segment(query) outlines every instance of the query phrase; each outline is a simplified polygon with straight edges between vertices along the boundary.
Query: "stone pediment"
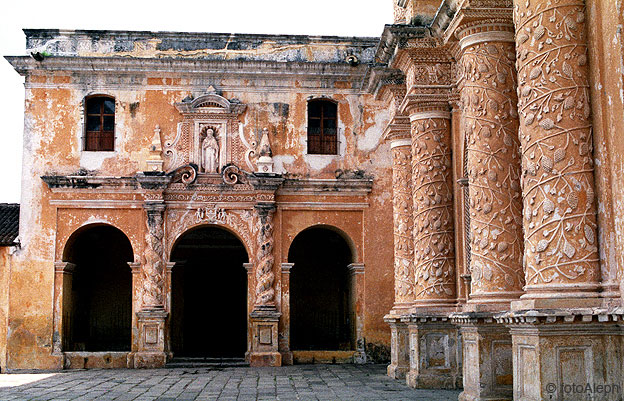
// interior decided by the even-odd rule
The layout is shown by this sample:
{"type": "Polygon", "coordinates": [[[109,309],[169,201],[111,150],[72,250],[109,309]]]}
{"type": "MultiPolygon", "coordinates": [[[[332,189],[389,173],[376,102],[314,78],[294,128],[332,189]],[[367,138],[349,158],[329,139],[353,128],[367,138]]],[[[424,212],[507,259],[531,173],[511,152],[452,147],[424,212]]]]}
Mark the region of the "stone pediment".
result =
{"type": "Polygon", "coordinates": [[[245,138],[242,125],[239,121],[239,116],[246,110],[246,105],[235,99],[228,99],[220,94],[212,85],[204,94],[195,98],[188,97],[175,105],[182,116],[182,121],[178,123],[177,132],[164,140],[163,151],[166,171],[170,172],[184,165],[193,164],[197,166],[197,172],[201,175],[220,175],[224,167],[231,164],[253,168],[250,157],[254,155],[256,144],[255,138],[245,138]]]}
{"type": "Polygon", "coordinates": [[[184,115],[197,114],[230,114],[237,116],[245,111],[246,105],[242,104],[236,99],[230,100],[216,93],[213,87],[209,93],[205,94],[194,99],[188,98],[179,103],[175,104],[176,108],[184,115]]]}

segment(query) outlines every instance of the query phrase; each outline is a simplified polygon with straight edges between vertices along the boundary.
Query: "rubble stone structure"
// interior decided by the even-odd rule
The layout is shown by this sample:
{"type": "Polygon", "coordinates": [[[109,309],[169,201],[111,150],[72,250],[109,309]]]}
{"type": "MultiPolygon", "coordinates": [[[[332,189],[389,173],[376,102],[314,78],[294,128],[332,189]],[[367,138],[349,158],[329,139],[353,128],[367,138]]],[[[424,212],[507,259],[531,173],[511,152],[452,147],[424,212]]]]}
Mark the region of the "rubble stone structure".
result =
{"type": "Polygon", "coordinates": [[[358,38],[93,31],[26,30],[28,56],[6,58],[26,80],[24,168],[19,244],[11,251],[0,304],[5,323],[0,340],[1,368],[156,367],[179,355],[244,356],[254,366],[276,366],[298,362],[362,362],[379,359],[389,350],[388,374],[416,388],[461,388],[461,400],[501,400],[586,399],[573,391],[579,385],[611,390],[606,399],[622,399],[623,312],[620,285],[624,276],[624,139],[624,53],[622,1],[586,0],[393,0],[395,22],[385,26],[381,38],[358,38]]]}

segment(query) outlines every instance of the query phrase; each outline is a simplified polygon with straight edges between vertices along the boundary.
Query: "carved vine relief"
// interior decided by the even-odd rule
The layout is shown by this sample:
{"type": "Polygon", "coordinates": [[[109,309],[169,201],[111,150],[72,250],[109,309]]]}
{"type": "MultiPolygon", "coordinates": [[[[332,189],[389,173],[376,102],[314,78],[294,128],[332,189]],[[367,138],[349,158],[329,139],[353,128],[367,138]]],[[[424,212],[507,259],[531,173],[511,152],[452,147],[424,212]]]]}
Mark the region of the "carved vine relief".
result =
{"type": "Polygon", "coordinates": [[[523,246],[522,219],[522,202],[520,184],[521,167],[518,135],[518,122],[516,88],[515,51],[513,43],[499,42],[485,42],[469,46],[464,50],[459,67],[464,78],[461,93],[464,133],[467,139],[469,192],[471,257],[471,292],[473,296],[495,292],[504,296],[510,292],[521,292],[524,284],[524,276],[522,268],[523,246]]]}
{"type": "Polygon", "coordinates": [[[258,225],[257,248],[256,285],[256,296],[255,305],[259,305],[264,306],[273,304],[275,294],[274,285],[275,277],[273,271],[274,260],[273,251],[273,245],[274,241],[273,234],[273,218],[274,208],[258,208],[257,211],[258,216],[256,221],[258,225]]]}
{"type": "Polygon", "coordinates": [[[455,278],[452,188],[450,133],[450,121],[444,118],[424,118],[412,122],[412,183],[413,201],[415,292],[415,300],[453,299],[455,295],[455,278]]]}
{"type": "Polygon", "coordinates": [[[528,286],[549,283],[596,283],[599,279],[594,191],[591,124],[588,79],[588,68],[584,2],[579,0],[529,0],[516,3],[514,12],[518,60],[520,131],[522,151],[525,247],[526,257],[526,281],[528,286]]]}
{"type": "Polygon", "coordinates": [[[413,244],[412,224],[411,173],[411,150],[409,146],[398,146],[393,149],[393,206],[394,228],[395,298],[397,303],[404,303],[413,301],[414,285],[414,278],[413,259],[414,255],[413,244]]]}
{"type": "Polygon", "coordinates": [[[164,286],[163,241],[164,236],[163,221],[163,210],[147,210],[147,223],[146,244],[142,269],[142,292],[141,297],[144,308],[161,308],[164,304],[163,290],[164,286]]]}

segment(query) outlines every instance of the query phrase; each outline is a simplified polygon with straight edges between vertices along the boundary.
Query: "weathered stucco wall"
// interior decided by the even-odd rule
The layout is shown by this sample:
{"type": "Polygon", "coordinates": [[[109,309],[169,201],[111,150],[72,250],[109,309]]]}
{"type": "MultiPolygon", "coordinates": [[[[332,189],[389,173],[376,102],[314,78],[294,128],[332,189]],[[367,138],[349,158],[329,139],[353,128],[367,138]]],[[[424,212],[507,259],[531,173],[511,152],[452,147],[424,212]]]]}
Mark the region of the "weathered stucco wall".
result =
{"type": "MultiPolygon", "coordinates": [[[[285,75],[277,79],[223,73],[224,64],[214,73],[149,71],[149,67],[139,71],[83,71],[84,59],[76,59],[75,70],[53,66],[64,61],[62,57],[49,57],[33,69],[27,66],[21,226],[22,248],[14,255],[9,303],[8,368],[60,368],[61,358],[52,355],[53,333],[54,262],[63,260],[64,247],[72,234],[85,225],[103,223],[113,225],[125,233],[132,245],[136,261],[140,261],[145,235],[145,216],[142,206],[143,197],[133,187],[104,191],[91,188],[50,190],[40,177],[54,175],[69,176],[82,175],[116,177],[130,177],[145,169],[155,127],[159,125],[163,144],[174,139],[182,116],[175,105],[188,97],[198,97],[212,85],[227,99],[237,99],[248,107],[239,118],[246,136],[258,140],[263,128],[268,128],[275,164],[275,171],[289,178],[334,179],[339,175],[350,177],[355,171],[374,180],[372,192],[368,196],[320,197],[310,194],[277,196],[275,270],[279,271],[281,262],[287,262],[288,246],[296,234],[311,226],[325,224],[341,228],[355,245],[357,262],[366,264],[363,337],[376,349],[388,349],[390,338],[383,316],[392,307],[391,164],[388,146],[380,138],[389,117],[384,105],[355,87],[364,71],[362,66],[323,78],[314,71],[297,77],[297,68],[287,64],[264,66],[285,75]],[[307,100],[319,97],[328,97],[338,104],[339,155],[306,155],[307,100]],[[115,152],[83,152],[84,98],[94,93],[115,97],[115,152]],[[280,203],[321,204],[303,211],[283,209],[280,203]],[[340,207],[350,201],[358,207],[340,207]]],[[[312,45],[298,38],[282,44],[278,38],[230,51],[233,41],[218,49],[188,49],[188,44],[157,44],[149,38],[137,39],[132,46],[118,46],[100,38],[94,48],[84,49],[84,43],[91,43],[93,36],[88,39],[29,41],[29,49],[51,52],[56,56],[111,56],[231,59],[236,54],[247,59],[337,62],[343,63],[346,55],[356,53],[360,59],[371,59],[373,46],[367,42],[353,44],[346,40],[314,39],[312,45]]]]}
{"type": "Polygon", "coordinates": [[[11,260],[10,256],[11,248],[7,246],[0,247],[0,371],[4,372],[6,368],[7,348],[8,299],[9,289],[9,283],[11,267],[11,260]]]}

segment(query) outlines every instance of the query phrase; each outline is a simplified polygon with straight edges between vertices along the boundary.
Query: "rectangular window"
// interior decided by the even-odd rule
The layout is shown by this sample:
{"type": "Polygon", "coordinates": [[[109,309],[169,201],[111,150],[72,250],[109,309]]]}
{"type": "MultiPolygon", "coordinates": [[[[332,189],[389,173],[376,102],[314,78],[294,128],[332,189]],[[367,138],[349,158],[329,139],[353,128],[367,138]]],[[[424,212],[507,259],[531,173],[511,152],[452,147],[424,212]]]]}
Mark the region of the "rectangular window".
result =
{"type": "Polygon", "coordinates": [[[114,151],[115,123],[115,103],[114,99],[109,97],[98,96],[87,98],[85,107],[86,113],[85,141],[84,150],[89,151],[114,151]]]}
{"type": "Polygon", "coordinates": [[[337,104],[332,101],[319,99],[321,100],[312,100],[308,102],[308,154],[327,154],[334,155],[338,154],[337,116],[337,104]]]}

